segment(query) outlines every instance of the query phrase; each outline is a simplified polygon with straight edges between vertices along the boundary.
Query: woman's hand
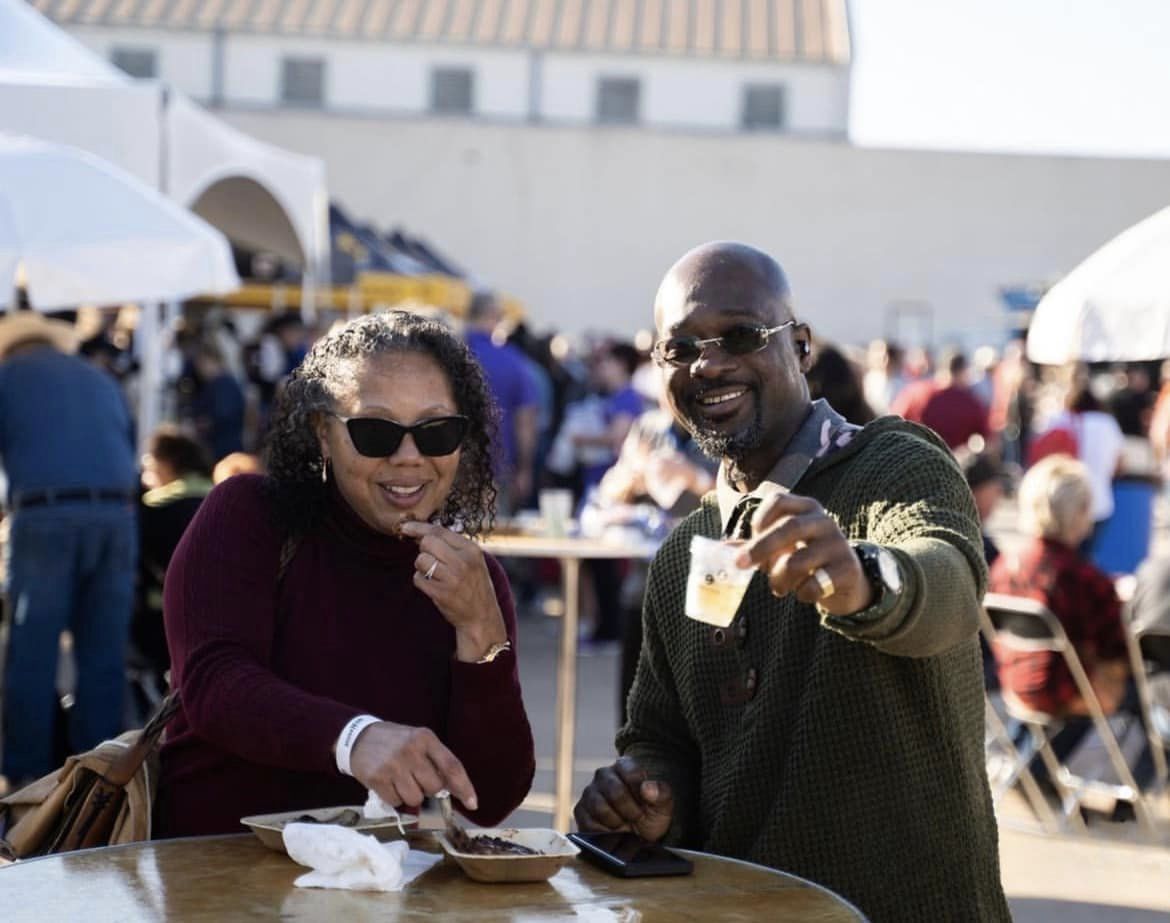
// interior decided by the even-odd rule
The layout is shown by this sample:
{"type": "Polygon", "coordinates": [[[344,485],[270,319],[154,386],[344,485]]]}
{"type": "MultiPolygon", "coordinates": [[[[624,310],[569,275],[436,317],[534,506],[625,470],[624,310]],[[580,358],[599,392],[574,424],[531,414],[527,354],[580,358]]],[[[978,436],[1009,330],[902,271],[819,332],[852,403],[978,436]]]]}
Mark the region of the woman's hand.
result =
{"type": "Polygon", "coordinates": [[[469,811],[478,808],[475,791],[461,763],[430,729],[403,725],[383,721],[369,726],[360,733],[350,753],[350,767],[354,777],[392,806],[419,807],[424,797],[447,788],[469,811]]]}
{"type": "Polygon", "coordinates": [[[420,552],[415,561],[414,585],[430,599],[456,631],[456,658],[471,663],[480,659],[492,645],[507,640],[507,634],[489,571],[481,547],[466,537],[434,524],[413,521],[402,524],[402,534],[418,540],[420,552]]]}

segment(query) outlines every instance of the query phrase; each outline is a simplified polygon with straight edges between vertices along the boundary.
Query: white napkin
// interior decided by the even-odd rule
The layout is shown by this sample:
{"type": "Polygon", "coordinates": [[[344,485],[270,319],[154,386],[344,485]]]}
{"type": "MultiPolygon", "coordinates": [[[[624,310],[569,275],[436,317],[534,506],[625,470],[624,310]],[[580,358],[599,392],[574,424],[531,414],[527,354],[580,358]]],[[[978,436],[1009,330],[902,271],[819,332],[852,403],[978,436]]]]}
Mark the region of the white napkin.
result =
{"type": "Polygon", "coordinates": [[[377,891],[398,891],[442,859],[440,855],[411,850],[404,840],[382,843],[372,836],[336,825],[293,823],[284,827],[283,838],[287,854],[298,863],[314,870],[298,877],[294,883],[297,887],[377,891]]]}
{"type": "Polygon", "coordinates": [[[384,801],[372,788],[368,793],[368,798],[362,809],[363,816],[368,819],[377,819],[392,818],[398,826],[400,833],[405,837],[399,813],[395,808],[384,801]]]}

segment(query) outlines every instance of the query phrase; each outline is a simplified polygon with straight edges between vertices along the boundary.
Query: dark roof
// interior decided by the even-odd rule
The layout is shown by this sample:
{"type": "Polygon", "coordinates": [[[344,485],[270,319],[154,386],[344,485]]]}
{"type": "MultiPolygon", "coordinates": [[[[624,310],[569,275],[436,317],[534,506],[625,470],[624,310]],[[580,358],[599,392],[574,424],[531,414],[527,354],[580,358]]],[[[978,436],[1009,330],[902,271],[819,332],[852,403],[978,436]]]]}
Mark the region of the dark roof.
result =
{"type": "Polygon", "coordinates": [[[29,0],[30,4],[59,24],[259,33],[305,37],[335,37],[406,43],[439,43],[498,48],[526,48],[567,51],[848,64],[851,52],[846,0],[29,0]]]}

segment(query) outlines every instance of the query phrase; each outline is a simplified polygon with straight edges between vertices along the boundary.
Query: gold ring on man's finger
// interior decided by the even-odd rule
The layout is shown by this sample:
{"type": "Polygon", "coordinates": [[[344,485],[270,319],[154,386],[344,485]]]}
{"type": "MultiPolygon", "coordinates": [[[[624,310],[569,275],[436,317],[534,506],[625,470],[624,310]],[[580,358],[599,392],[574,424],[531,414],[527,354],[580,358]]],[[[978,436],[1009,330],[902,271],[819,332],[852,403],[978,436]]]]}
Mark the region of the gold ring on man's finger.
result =
{"type": "Polygon", "coordinates": [[[825,599],[831,597],[835,592],[835,585],[832,579],[824,567],[819,567],[813,571],[812,576],[816,581],[820,589],[820,598],[825,599]]]}

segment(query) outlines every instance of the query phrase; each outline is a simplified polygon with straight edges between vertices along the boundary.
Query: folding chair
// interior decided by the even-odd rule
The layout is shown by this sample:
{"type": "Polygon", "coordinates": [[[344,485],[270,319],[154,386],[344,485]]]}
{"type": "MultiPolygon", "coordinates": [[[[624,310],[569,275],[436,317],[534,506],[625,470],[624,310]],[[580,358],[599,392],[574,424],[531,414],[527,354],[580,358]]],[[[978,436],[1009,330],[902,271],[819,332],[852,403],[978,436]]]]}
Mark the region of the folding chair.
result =
{"type": "Polygon", "coordinates": [[[1023,756],[1012,739],[990,698],[985,695],[986,762],[993,803],[997,805],[1006,793],[1018,782],[1029,805],[1045,832],[1054,833],[1060,831],[1060,826],[1041,790],[1029,766],[1032,750],[1027,757],[1023,756]]]}
{"type": "Polygon", "coordinates": [[[1028,728],[1030,745],[1019,749],[1020,758],[1028,762],[1038,754],[1048,771],[1049,777],[1060,793],[1062,821],[1082,831],[1085,827],[1079,811],[1082,805],[1100,796],[1131,803],[1138,821],[1152,838],[1157,838],[1157,829],[1143,793],[1136,783],[1119,744],[1078,656],[1058,619],[1046,606],[1033,600],[999,594],[988,594],[984,601],[984,629],[994,646],[1019,651],[1046,651],[1062,657],[1088,710],[1091,722],[1106,751],[1119,784],[1076,776],[1052,752],[1051,735],[1061,727],[1061,718],[1029,708],[1009,693],[1004,694],[1004,704],[1009,715],[1028,728]]]}
{"type": "Polygon", "coordinates": [[[1135,681],[1148,743],[1152,755],[1155,777],[1152,788],[1158,795],[1165,791],[1170,779],[1167,762],[1167,751],[1170,747],[1170,740],[1160,728],[1160,722],[1155,719],[1155,706],[1150,681],[1151,675],[1156,674],[1170,675],[1170,634],[1148,629],[1144,631],[1137,629],[1127,620],[1125,630],[1132,674],[1135,681]]]}

